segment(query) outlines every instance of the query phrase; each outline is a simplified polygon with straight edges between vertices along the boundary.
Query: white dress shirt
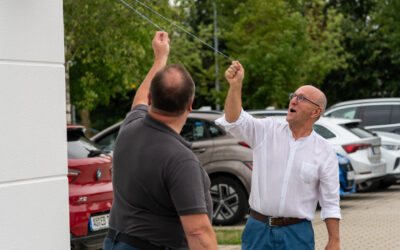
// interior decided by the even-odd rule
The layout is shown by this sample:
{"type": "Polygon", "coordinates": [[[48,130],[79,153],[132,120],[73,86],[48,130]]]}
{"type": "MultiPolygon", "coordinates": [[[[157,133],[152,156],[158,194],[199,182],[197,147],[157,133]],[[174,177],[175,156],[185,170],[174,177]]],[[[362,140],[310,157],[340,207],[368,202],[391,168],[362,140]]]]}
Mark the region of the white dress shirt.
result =
{"type": "Polygon", "coordinates": [[[261,214],[272,216],[304,218],[308,220],[313,220],[318,200],[321,207],[321,218],[337,218],[341,219],[339,201],[339,179],[338,160],[335,152],[326,140],[313,131],[309,136],[295,140],[287,123],[278,121],[272,117],[257,119],[242,110],[240,116],[236,122],[228,123],[224,115],[215,122],[225,127],[227,131],[242,139],[253,148],[253,168],[251,190],[249,201],[250,207],[261,214]]]}

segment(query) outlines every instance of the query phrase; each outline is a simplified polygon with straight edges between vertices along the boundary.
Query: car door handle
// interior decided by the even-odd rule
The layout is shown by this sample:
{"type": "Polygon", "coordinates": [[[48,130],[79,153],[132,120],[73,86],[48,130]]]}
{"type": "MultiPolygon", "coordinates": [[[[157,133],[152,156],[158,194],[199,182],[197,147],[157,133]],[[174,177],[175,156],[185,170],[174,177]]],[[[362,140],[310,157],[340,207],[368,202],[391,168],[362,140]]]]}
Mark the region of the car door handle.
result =
{"type": "Polygon", "coordinates": [[[206,150],[206,148],[197,148],[192,150],[194,151],[192,152],[197,153],[204,153],[206,150]]]}

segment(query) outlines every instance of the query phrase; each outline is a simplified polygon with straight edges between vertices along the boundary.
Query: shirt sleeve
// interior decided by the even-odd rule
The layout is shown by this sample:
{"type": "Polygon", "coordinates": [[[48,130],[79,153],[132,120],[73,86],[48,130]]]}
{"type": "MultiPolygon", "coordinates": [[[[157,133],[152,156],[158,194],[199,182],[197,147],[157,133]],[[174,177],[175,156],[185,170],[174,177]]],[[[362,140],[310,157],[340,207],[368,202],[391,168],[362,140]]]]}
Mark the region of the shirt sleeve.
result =
{"type": "Polygon", "coordinates": [[[148,112],[148,107],[147,105],[139,104],[140,105],[136,105],[126,116],[126,117],[121,126],[121,130],[129,123],[138,119],[143,119],[146,115],[148,112]]]}
{"type": "Polygon", "coordinates": [[[330,148],[330,152],[326,162],[322,167],[320,175],[321,175],[319,187],[319,202],[321,206],[321,217],[323,221],[327,218],[336,218],[341,219],[340,204],[340,187],[339,176],[338,159],[334,150],[330,148]]]}
{"type": "Polygon", "coordinates": [[[271,128],[273,123],[271,118],[265,118],[263,119],[255,118],[246,112],[242,109],[239,117],[237,121],[230,123],[225,119],[225,114],[214,122],[219,125],[223,126],[226,130],[236,137],[243,140],[250,145],[253,149],[260,145],[263,141],[265,137],[264,133],[271,128]]]}
{"type": "Polygon", "coordinates": [[[179,216],[200,213],[208,213],[206,201],[206,196],[209,191],[209,184],[211,184],[204,179],[209,177],[208,176],[204,176],[202,167],[196,160],[184,160],[175,165],[168,174],[170,178],[166,178],[171,199],[179,216]]]}

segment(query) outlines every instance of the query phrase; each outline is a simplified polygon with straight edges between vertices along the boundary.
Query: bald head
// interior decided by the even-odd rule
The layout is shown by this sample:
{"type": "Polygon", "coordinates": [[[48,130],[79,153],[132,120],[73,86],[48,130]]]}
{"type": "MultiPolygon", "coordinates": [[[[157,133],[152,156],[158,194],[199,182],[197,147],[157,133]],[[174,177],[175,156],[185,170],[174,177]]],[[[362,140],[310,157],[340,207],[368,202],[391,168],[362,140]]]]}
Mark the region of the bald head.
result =
{"type": "Polygon", "coordinates": [[[321,113],[323,114],[326,108],[327,104],[327,100],[325,94],[319,89],[311,85],[304,85],[298,89],[298,91],[300,90],[304,93],[306,97],[316,103],[322,108],[322,112],[321,113]]]}
{"type": "Polygon", "coordinates": [[[184,113],[189,107],[194,97],[195,85],[188,71],[182,65],[172,65],[164,68],[157,73],[152,80],[150,88],[151,106],[156,109],[161,111],[165,114],[169,114],[172,116],[178,116],[184,113]]]}

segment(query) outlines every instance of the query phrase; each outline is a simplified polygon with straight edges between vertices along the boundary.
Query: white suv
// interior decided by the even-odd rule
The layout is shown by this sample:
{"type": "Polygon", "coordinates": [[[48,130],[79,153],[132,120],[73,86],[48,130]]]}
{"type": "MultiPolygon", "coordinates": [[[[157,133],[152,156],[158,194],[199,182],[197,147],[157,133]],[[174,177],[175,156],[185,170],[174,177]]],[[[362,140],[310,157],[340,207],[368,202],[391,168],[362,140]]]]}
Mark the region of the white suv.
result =
{"type": "Polygon", "coordinates": [[[370,99],[365,99],[342,102],[336,104],[326,110],[324,116],[331,117],[354,119],[361,119],[361,125],[370,130],[390,132],[400,134],[400,98],[374,98],[370,99]]]}

